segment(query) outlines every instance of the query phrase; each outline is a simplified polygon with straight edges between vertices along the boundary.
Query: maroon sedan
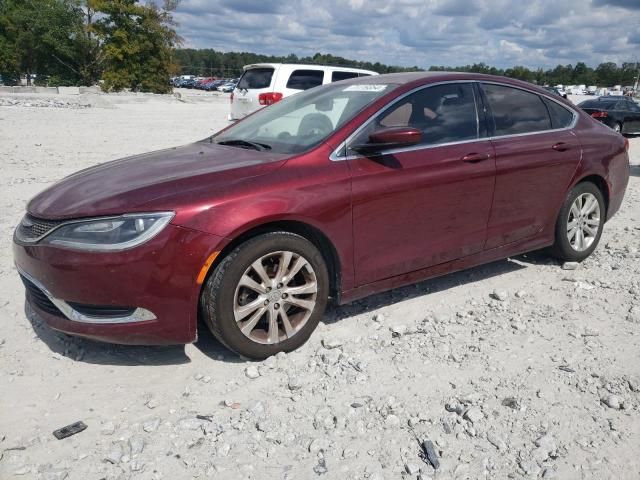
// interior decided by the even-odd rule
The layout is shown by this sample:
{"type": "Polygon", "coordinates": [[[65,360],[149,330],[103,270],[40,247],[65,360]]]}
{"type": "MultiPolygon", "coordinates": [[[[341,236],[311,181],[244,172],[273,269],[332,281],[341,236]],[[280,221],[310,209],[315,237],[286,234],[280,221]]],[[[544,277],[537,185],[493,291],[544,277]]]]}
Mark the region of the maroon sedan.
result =
{"type": "Polygon", "coordinates": [[[201,142],[100,165],[69,176],[31,200],[14,240],[15,262],[26,287],[28,301],[54,330],[117,343],[165,344],[195,342],[201,317],[220,341],[242,355],[256,359],[296,348],[306,341],[322,317],[329,299],[343,303],[402,285],[544,247],[561,260],[582,261],[596,249],[605,223],[620,207],[629,178],[628,141],[566,101],[530,84],[500,77],[454,73],[405,73],[353,79],[307,90],[260,111],[201,142]]]}

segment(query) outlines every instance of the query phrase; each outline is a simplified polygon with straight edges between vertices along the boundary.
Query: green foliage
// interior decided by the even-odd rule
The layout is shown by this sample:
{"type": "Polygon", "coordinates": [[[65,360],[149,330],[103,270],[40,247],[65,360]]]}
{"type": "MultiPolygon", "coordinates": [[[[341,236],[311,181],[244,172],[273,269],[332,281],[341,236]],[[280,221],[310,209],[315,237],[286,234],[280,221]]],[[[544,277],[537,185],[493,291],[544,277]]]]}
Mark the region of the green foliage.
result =
{"type": "Polygon", "coordinates": [[[1,0],[0,5],[0,72],[10,78],[19,78],[20,74],[46,73],[52,75],[56,75],[66,81],[72,81],[77,77],[74,69],[75,47],[74,35],[82,26],[81,13],[76,2],[69,0],[1,0]]]}
{"type": "Polygon", "coordinates": [[[554,68],[544,71],[540,69],[534,71],[522,66],[517,66],[506,69],[500,69],[489,67],[483,63],[456,67],[434,66],[430,67],[429,71],[453,71],[482,73],[505,76],[519,79],[542,85],[593,85],[600,86],[633,85],[640,68],[640,63],[623,63],[620,68],[613,62],[601,63],[595,70],[582,62],[578,62],[574,67],[570,64],[565,66],[559,65],[554,68]]]}
{"type": "Polygon", "coordinates": [[[178,0],[166,0],[161,8],[153,2],[140,2],[133,0],[0,0],[0,73],[5,83],[18,83],[22,75],[38,74],[37,83],[52,85],[93,85],[102,77],[107,91],[129,89],[164,93],[169,90],[169,78],[175,68],[172,61],[173,49],[179,42],[170,13],[176,6],[178,0]]]}
{"type": "Polygon", "coordinates": [[[171,74],[174,70],[172,60],[173,49],[180,41],[173,27],[170,11],[175,8],[176,2],[167,3],[161,8],[152,2],[141,4],[134,0],[96,0],[93,4],[97,13],[103,15],[94,23],[94,30],[102,41],[102,49],[104,57],[103,86],[104,91],[119,91],[127,88],[136,91],[147,91],[157,93],[167,93],[171,91],[169,80],[171,74]]]}

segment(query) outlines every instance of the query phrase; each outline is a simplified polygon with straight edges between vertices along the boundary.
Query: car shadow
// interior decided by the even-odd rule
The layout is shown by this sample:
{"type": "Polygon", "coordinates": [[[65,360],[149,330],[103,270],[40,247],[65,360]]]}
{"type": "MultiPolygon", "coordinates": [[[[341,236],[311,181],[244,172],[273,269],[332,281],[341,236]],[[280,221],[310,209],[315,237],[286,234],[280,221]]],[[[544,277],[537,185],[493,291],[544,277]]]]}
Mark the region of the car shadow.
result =
{"type": "Polygon", "coordinates": [[[630,165],[630,174],[631,176],[640,177],[640,165],[630,165]]]}
{"type": "Polygon", "coordinates": [[[198,326],[198,338],[197,342],[193,344],[202,354],[213,360],[234,363],[243,363],[248,360],[229,350],[216,339],[203,321],[199,319],[198,326]]]}
{"type": "MultiPolygon", "coordinates": [[[[170,346],[139,346],[110,344],[72,336],[52,330],[39,316],[25,300],[25,314],[38,338],[54,353],[88,364],[123,366],[147,365],[152,366],[176,365],[190,363],[192,359],[186,354],[184,345],[170,346]]],[[[526,268],[526,265],[547,264],[558,264],[540,250],[508,259],[498,261],[374,295],[352,303],[328,309],[323,320],[326,325],[403,301],[473,283],[526,268]]],[[[234,363],[245,362],[245,359],[227,349],[215,338],[201,321],[198,326],[199,339],[194,345],[202,354],[215,361],[234,363]]]]}
{"type": "Polygon", "coordinates": [[[151,365],[174,365],[185,364],[191,361],[185,352],[184,345],[170,346],[138,346],[110,344],[68,335],[50,328],[33,309],[29,303],[25,301],[25,314],[38,338],[54,353],[81,362],[92,364],[122,366],[151,365]]]}
{"type": "Polygon", "coordinates": [[[547,264],[557,264],[557,262],[542,251],[535,251],[508,259],[498,261],[427,280],[374,295],[352,303],[334,307],[328,311],[323,320],[327,325],[353,316],[362,314],[403,301],[415,298],[488,279],[497,276],[527,268],[526,265],[547,264]]]}

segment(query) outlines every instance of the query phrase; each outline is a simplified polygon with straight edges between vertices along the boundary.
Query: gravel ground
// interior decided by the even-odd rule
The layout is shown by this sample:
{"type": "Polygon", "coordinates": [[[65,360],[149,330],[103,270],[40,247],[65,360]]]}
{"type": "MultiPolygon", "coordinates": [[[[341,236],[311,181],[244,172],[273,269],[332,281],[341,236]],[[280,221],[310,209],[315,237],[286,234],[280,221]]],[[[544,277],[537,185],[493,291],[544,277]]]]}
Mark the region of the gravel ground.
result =
{"type": "Polygon", "coordinates": [[[308,343],[297,352],[249,363],[222,349],[205,330],[196,345],[162,348],[113,346],[69,337],[49,330],[25,305],[23,290],[12,262],[11,236],[29,198],[54,181],[81,168],[127,155],[187,143],[207,136],[226,124],[227,96],[214,95],[193,101],[187,92],[180,98],[101,99],[98,105],[66,98],[69,105],[30,105],[14,96],[0,101],[0,211],[0,388],[0,479],[170,479],[215,478],[458,479],[477,478],[638,479],[640,471],[640,137],[631,138],[632,175],[624,206],[607,226],[596,254],[571,271],[540,253],[528,254],[386,293],[330,311],[308,343]],[[80,419],[89,426],[86,431],[59,442],[50,432],[80,419]],[[430,439],[440,467],[435,471],[418,444],[430,439]]]}

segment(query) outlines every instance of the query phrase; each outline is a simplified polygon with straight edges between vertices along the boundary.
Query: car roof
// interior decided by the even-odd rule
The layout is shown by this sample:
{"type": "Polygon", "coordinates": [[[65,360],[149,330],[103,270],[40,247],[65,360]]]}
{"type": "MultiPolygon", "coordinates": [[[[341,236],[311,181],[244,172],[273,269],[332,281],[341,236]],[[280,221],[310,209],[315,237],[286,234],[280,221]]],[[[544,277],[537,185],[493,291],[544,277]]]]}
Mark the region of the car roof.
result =
{"type": "MultiPolygon", "coordinates": [[[[413,86],[418,86],[424,84],[454,81],[468,81],[491,82],[504,84],[527,89],[548,96],[551,94],[542,87],[531,83],[507,77],[484,74],[461,72],[454,72],[438,71],[436,72],[407,72],[384,74],[376,76],[366,77],[360,77],[342,81],[345,84],[391,84],[413,86]]],[[[554,101],[561,101],[562,99],[554,95],[554,101]]]]}
{"type": "Polygon", "coordinates": [[[590,107],[603,108],[603,107],[608,108],[618,103],[618,99],[605,99],[607,100],[599,99],[593,99],[589,100],[586,100],[577,105],[581,108],[592,108],[590,107]]]}

